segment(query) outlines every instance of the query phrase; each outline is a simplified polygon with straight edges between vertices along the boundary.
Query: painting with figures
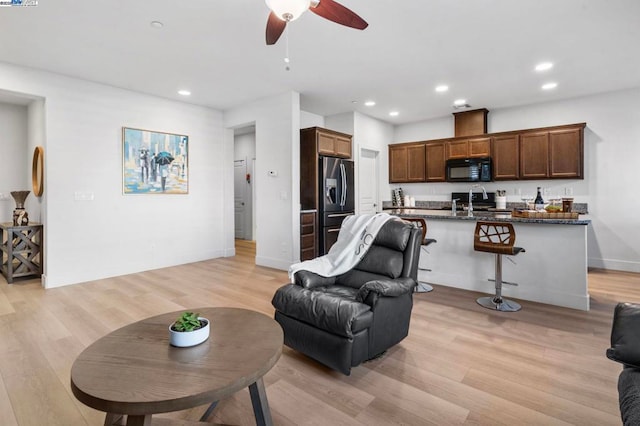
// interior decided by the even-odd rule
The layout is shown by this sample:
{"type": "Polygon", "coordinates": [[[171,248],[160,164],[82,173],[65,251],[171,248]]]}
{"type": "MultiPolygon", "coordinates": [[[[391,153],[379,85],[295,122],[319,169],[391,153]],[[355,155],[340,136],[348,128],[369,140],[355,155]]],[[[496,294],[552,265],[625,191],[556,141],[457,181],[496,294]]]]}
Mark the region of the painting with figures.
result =
{"type": "Polygon", "coordinates": [[[159,132],[123,127],[123,194],[188,194],[188,136],[176,134],[159,132]]]}

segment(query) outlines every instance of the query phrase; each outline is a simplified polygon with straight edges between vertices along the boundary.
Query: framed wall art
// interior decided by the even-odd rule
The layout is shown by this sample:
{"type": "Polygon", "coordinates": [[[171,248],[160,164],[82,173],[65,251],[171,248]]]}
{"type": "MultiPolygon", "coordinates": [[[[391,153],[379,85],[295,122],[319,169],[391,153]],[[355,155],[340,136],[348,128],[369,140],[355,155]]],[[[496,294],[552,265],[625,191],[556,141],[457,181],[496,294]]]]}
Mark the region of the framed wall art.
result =
{"type": "Polygon", "coordinates": [[[188,194],[188,135],[182,135],[123,127],[122,137],[123,157],[123,194],[188,194]]]}

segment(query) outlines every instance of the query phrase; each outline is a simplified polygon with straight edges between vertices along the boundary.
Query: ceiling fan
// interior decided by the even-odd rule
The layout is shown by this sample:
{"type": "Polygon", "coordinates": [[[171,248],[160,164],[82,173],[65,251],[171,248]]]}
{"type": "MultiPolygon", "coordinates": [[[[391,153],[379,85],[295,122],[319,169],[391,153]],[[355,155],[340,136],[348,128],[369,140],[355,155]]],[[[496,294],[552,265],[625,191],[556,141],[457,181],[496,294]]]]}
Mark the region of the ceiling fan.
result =
{"type": "Polygon", "coordinates": [[[349,9],[333,0],[264,0],[271,11],[268,18],[266,30],[266,41],[267,45],[272,45],[276,43],[285,29],[287,23],[297,19],[304,11],[309,10],[317,15],[329,20],[356,29],[363,30],[369,25],[362,18],[349,9]]]}

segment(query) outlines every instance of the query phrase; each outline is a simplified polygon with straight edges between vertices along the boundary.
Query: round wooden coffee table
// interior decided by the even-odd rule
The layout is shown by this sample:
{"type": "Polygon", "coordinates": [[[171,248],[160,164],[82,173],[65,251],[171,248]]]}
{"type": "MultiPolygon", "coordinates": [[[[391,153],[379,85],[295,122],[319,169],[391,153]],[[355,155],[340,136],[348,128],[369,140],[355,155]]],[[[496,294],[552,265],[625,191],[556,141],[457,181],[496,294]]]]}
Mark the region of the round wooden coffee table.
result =
{"type": "Polygon", "coordinates": [[[107,413],[105,425],[113,421],[116,416],[127,415],[127,425],[150,425],[152,414],[181,410],[212,403],[201,421],[209,415],[217,402],[248,386],[257,423],[267,425],[272,423],[262,378],[276,363],[282,353],[283,331],[272,318],[257,312],[236,308],[200,308],[191,310],[212,321],[209,340],[188,349],[169,346],[168,327],[184,310],[152,317],[121,328],[103,337],[88,347],[78,357],[71,368],[71,389],[78,400],[91,407],[107,413]]]}

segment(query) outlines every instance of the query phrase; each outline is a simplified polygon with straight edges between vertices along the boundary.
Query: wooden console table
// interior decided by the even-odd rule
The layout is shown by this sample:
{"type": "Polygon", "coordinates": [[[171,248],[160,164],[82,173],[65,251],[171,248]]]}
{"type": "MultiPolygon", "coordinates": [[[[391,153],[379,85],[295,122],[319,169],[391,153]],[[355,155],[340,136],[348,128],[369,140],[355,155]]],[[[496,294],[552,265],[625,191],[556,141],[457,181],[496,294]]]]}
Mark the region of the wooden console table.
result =
{"type": "Polygon", "coordinates": [[[1,261],[0,270],[6,279],[8,283],[12,283],[14,278],[30,276],[40,276],[43,272],[43,225],[38,223],[33,223],[26,226],[15,226],[11,223],[0,223],[0,239],[1,261]]]}

